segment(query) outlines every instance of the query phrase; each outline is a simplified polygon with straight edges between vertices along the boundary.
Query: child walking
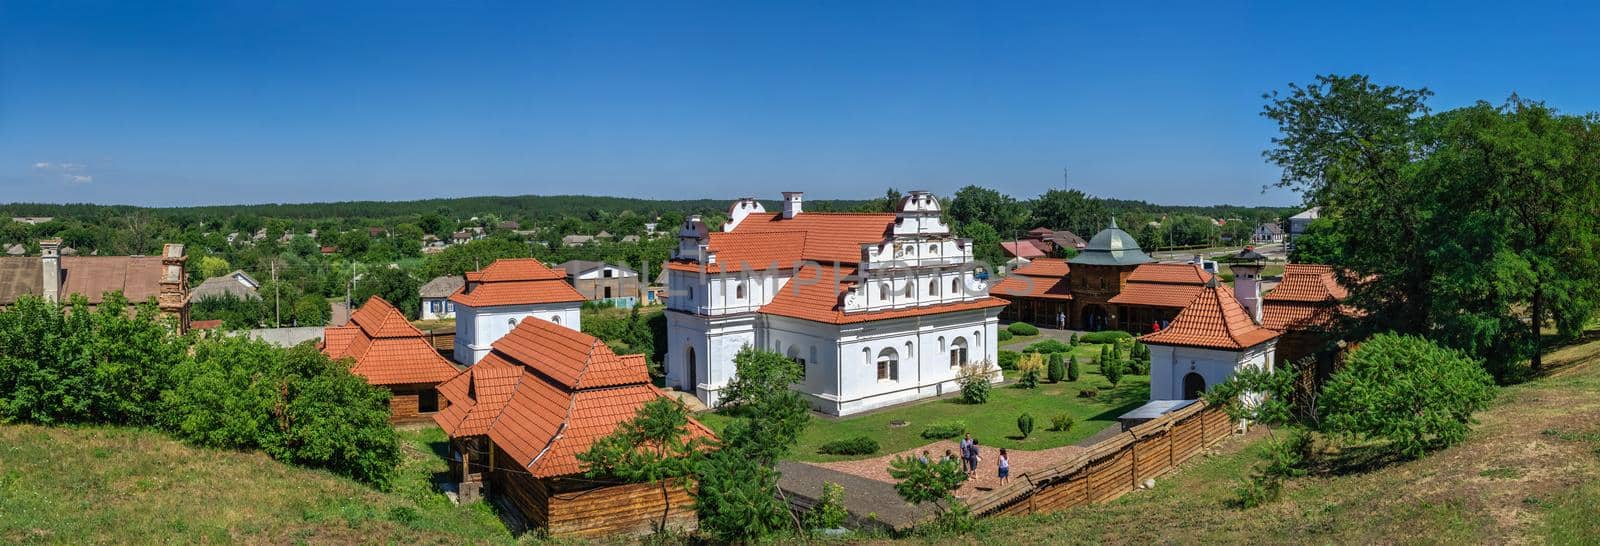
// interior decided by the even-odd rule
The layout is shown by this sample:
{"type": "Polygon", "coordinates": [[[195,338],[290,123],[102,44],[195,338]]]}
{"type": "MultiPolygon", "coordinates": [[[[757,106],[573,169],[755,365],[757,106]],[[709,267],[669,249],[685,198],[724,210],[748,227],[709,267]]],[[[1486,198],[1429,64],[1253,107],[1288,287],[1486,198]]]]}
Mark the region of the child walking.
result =
{"type": "Polygon", "coordinates": [[[998,475],[1001,486],[1007,484],[1009,480],[1009,464],[1007,450],[1003,448],[999,449],[998,470],[998,475]]]}

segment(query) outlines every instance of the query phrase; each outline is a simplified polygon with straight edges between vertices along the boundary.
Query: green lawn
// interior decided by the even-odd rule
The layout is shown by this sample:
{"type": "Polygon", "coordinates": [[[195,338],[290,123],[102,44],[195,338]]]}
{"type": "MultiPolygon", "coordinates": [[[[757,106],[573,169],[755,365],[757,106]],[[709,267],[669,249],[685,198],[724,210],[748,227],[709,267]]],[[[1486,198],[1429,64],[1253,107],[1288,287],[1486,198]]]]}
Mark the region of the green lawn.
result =
{"type": "MultiPolygon", "coordinates": [[[[1051,384],[1043,381],[1036,389],[1020,389],[1009,383],[995,386],[988,403],[981,405],[968,405],[955,396],[935,399],[846,418],[814,417],[791,453],[790,458],[803,461],[835,461],[870,457],[825,455],[816,451],[825,442],[864,434],[879,441],[881,455],[924,445],[931,441],[919,435],[928,424],[963,421],[980,441],[993,447],[1039,450],[1071,444],[1088,437],[1115,423],[1116,417],[1149,401],[1149,376],[1126,375],[1119,386],[1113,390],[1090,359],[1079,356],[1083,374],[1078,382],[1051,384]],[[1070,414],[1077,422],[1068,433],[1048,431],[1051,416],[1060,413],[1070,414]],[[1022,412],[1032,413],[1036,423],[1034,433],[1026,440],[1020,439],[1015,421],[1022,412]],[[1086,388],[1099,388],[1099,395],[1093,399],[1079,398],[1077,393],[1086,388]],[[910,424],[903,427],[889,427],[890,422],[903,420],[910,424]]],[[[720,432],[733,418],[712,411],[695,416],[703,423],[720,432]]],[[[1014,379],[1015,372],[1008,372],[1007,381],[1014,379]]]]}

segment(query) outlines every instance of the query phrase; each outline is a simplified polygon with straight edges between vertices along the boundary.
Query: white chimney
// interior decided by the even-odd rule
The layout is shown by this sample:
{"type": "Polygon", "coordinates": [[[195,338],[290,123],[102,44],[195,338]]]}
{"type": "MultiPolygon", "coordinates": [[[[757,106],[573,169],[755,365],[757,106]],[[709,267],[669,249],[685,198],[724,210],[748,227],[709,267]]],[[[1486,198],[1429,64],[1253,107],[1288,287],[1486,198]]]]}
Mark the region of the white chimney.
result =
{"type": "Polygon", "coordinates": [[[42,278],[42,296],[46,301],[57,303],[61,302],[60,291],[62,282],[60,249],[62,242],[58,239],[40,241],[42,278]]]}
{"type": "Polygon", "coordinates": [[[1260,280],[1260,275],[1263,269],[1262,265],[1258,263],[1236,263],[1229,266],[1234,275],[1233,284],[1233,289],[1236,299],[1258,325],[1262,320],[1260,280]]]}
{"type": "Polygon", "coordinates": [[[792,219],[799,215],[803,210],[803,192],[782,192],[784,198],[783,211],[783,219],[792,219]]]}

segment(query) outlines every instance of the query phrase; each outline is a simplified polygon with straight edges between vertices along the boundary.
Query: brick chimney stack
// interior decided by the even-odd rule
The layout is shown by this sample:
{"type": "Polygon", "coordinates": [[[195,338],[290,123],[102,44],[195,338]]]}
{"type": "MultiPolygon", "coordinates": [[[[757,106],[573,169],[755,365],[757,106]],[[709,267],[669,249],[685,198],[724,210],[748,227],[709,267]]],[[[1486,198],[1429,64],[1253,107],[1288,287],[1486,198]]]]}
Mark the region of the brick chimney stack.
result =
{"type": "Polygon", "coordinates": [[[50,239],[39,242],[41,253],[42,287],[42,298],[53,303],[60,303],[61,299],[60,291],[62,284],[61,256],[60,249],[63,242],[59,239],[50,239]]]}

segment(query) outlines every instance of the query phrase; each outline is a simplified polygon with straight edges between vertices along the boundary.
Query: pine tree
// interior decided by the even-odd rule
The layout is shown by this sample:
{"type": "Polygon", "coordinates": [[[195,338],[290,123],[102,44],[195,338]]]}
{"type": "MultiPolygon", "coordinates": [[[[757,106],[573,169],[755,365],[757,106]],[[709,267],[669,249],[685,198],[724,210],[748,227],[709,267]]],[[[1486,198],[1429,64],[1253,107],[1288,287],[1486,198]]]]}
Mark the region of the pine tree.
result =
{"type": "Polygon", "coordinates": [[[1077,382],[1080,376],[1080,369],[1078,361],[1075,355],[1074,355],[1069,358],[1067,373],[1067,379],[1071,382],[1077,382]]]}
{"type": "Polygon", "coordinates": [[[1067,374],[1067,370],[1064,355],[1061,353],[1052,353],[1050,356],[1048,371],[1048,380],[1052,383],[1058,383],[1062,381],[1067,374]]]}

